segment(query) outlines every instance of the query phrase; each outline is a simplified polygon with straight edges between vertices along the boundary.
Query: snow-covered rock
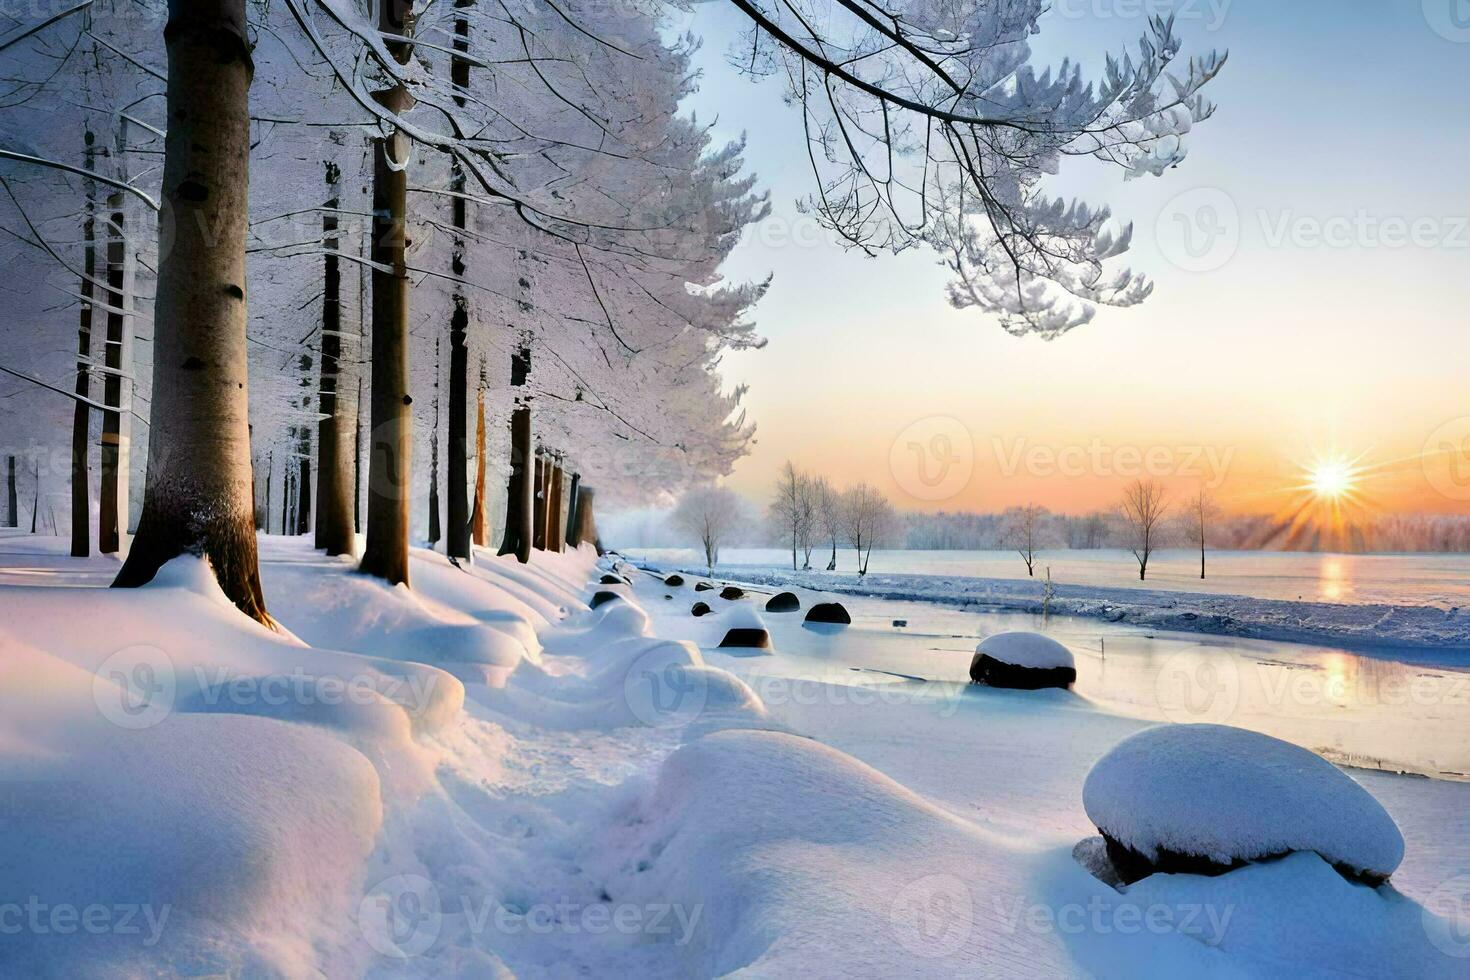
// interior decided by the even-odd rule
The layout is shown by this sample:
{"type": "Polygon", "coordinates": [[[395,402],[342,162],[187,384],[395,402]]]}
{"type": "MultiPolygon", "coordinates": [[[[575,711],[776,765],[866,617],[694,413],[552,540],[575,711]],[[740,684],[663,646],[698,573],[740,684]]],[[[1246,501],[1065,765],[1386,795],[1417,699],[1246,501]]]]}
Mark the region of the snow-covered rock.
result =
{"type": "Polygon", "coordinates": [[[1038,633],[1017,631],[991,635],[978,645],[970,667],[971,681],[995,687],[1029,690],[1048,688],[1070,688],[1076,681],[1075,661],[1070,651],[1057,641],[1038,633]]]}
{"type": "Polygon", "coordinates": [[[723,638],[719,644],[721,648],[739,648],[769,650],[772,645],[770,635],[761,616],[748,606],[738,606],[730,609],[722,618],[722,624],[726,630],[723,638]]]}
{"type": "Polygon", "coordinates": [[[1270,736],[1225,726],[1199,724],[1152,727],[1123,740],[1094,766],[1083,785],[1083,803],[1088,816],[1103,834],[1116,870],[1128,882],[1160,870],[1215,874],[1251,862],[1297,852],[1315,852],[1346,875],[1375,884],[1388,879],[1404,857],[1404,840],[1394,821],[1375,798],[1340,770],[1312,752],[1270,736]]]}

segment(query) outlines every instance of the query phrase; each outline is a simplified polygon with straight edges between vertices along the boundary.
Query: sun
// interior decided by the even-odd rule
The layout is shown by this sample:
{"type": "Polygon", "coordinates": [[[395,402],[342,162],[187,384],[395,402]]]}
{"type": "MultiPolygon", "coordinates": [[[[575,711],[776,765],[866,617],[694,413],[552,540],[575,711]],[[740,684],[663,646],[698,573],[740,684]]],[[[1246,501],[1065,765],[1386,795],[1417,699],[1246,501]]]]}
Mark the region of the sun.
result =
{"type": "Polygon", "coordinates": [[[1341,460],[1329,460],[1315,463],[1307,474],[1307,486],[1317,497],[1335,501],[1352,494],[1356,485],[1356,476],[1351,465],[1341,460]]]}

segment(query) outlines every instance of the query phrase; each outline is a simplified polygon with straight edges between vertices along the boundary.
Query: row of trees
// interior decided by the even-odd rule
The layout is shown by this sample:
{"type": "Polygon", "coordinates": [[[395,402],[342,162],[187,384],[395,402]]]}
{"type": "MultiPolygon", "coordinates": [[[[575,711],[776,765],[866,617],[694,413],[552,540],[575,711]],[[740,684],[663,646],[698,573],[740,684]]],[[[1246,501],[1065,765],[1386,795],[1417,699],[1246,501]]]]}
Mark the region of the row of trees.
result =
{"type": "MultiPolygon", "coordinates": [[[[134,537],[116,585],[138,586],[179,553],[206,556],[225,593],[248,615],[270,624],[259,585],[255,535],[260,483],[280,482],[293,530],[314,526],[326,551],[345,550],[348,527],[366,531],[361,570],[404,585],[416,522],[463,561],[484,518],[487,460],[506,473],[503,548],[526,560],[560,472],[634,496],[712,483],[744,452],[752,432],[716,373],[722,351],[760,344],[744,314],[765,284],[724,285],[717,270],[745,227],[766,212],[740,167],[741,146],[711,147],[708,130],[678,111],[691,86],[687,39],[665,40],[657,3],[550,4],[540,0],[78,0],[55,9],[0,11],[8,87],[0,100],[1,224],[8,259],[23,255],[50,302],[26,295],[7,331],[5,374],[73,407],[72,535],[91,522],[85,492],[94,455],[102,475],[99,545],[123,538],[130,421],[148,425],[145,486],[134,537]],[[468,415],[472,386],[505,420],[471,453],[468,415]],[[79,318],[75,363],[62,369],[56,332],[63,311],[79,318]]],[[[1104,271],[1129,238],[1105,230],[1108,211],[1045,197],[1039,184],[1063,156],[1090,156],[1132,174],[1159,173],[1182,158],[1182,134],[1213,111],[1200,92],[1224,64],[1216,54],[1182,64],[1171,20],[1152,20],[1135,56],[1112,59],[1094,84],[1071,61],[1059,73],[1033,71],[1026,42],[1045,7],[1037,0],[912,5],[893,12],[859,1],[730,0],[751,22],[741,60],[754,72],[780,72],[804,117],[818,189],[812,208],[852,246],[872,251],[926,244],[939,250],[956,275],[951,300],[998,315],[1009,331],[1054,337],[1089,319],[1096,304],[1132,305],[1149,292],[1142,276],[1104,271]]]]}
{"type": "Polygon", "coordinates": [[[873,548],[893,543],[899,528],[897,514],[890,502],[877,489],[866,483],[839,490],[823,477],[801,471],[789,460],[781,470],[776,490],[768,507],[767,520],[772,533],[790,544],[793,570],[811,569],[811,557],[819,544],[829,544],[831,550],[827,571],[837,570],[839,539],[855,550],[858,575],[866,575],[873,548]]]}

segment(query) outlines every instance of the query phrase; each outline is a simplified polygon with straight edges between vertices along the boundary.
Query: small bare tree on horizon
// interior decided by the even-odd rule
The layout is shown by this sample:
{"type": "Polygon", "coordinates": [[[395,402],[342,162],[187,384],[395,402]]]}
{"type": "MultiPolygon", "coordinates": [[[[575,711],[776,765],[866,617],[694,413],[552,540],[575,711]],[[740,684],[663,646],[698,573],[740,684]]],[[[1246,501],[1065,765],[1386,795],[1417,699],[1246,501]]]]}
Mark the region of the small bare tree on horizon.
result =
{"type": "Polygon", "coordinates": [[[1125,488],[1120,508],[1128,532],[1128,545],[1138,562],[1140,581],[1145,580],[1149,559],[1158,544],[1167,507],[1163,486],[1152,480],[1136,480],[1125,488]]]}
{"type": "Polygon", "coordinates": [[[1048,511],[1033,503],[1021,507],[1013,508],[1005,515],[1005,525],[1003,533],[1003,540],[1006,546],[1017,552],[1025,563],[1029,577],[1034,577],[1034,567],[1038,550],[1041,525],[1048,511]]]}
{"type": "Polygon", "coordinates": [[[722,542],[735,528],[740,519],[740,501],[731,490],[719,487],[690,490],[681,499],[673,514],[673,521],[677,527],[697,537],[704,552],[707,568],[712,572],[719,559],[719,553],[722,542]]]}
{"type": "Polygon", "coordinates": [[[1185,502],[1185,507],[1182,516],[1183,529],[1188,540],[1198,546],[1200,558],[1200,577],[1203,581],[1206,577],[1206,551],[1208,530],[1218,516],[1219,509],[1208,490],[1202,488],[1185,502]]]}

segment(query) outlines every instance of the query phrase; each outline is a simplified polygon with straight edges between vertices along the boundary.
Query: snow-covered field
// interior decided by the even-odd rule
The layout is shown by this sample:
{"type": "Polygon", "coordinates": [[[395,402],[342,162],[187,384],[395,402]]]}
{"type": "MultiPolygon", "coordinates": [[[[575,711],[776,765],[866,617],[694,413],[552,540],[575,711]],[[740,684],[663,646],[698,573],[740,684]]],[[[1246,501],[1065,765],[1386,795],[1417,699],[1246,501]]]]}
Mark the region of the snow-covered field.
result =
{"type": "MultiPolygon", "coordinates": [[[[1470,604],[1441,606],[1416,603],[1361,603],[1274,599],[1254,596],[1117,585],[1072,584],[1054,579],[1049,591],[1043,579],[974,577],[961,564],[953,574],[889,573],[879,572],[876,552],[873,569],[865,578],[849,572],[796,571],[766,559],[755,565],[723,560],[718,573],[733,579],[773,587],[801,586],[840,594],[898,600],[918,600],[1004,611],[1049,612],[1162,629],[1390,651],[1432,650],[1461,655],[1470,664],[1470,604]]],[[[640,559],[694,574],[703,569],[690,552],[636,552],[640,559]]],[[[1211,588],[1229,588],[1229,584],[1214,582],[1211,588]]]]}
{"type": "MultiPolygon", "coordinates": [[[[274,634],[236,614],[193,559],[176,560],[149,589],[105,592],[107,562],[71,563],[47,540],[0,541],[0,976],[634,976],[1180,976],[1463,976],[1470,963],[1470,783],[1348,770],[1399,825],[1405,854],[1389,886],[1352,884],[1308,852],[1212,878],[1160,874],[1117,889],[1092,876],[1072,850],[1096,833],[1081,804],[1087,771],[1119,741],[1153,723],[1077,693],[984,690],[917,676],[947,662],[939,652],[910,677],[875,628],[804,628],[800,614],[758,614],[760,595],[731,602],[700,592],[715,614],[693,619],[694,578],[678,588],[624,566],[634,584],[602,586],[591,554],[539,555],[528,568],[487,557],[465,572],[424,550],[413,553],[414,592],[388,588],[310,550],[307,539],[262,538],[264,589],[284,632],[274,634]],[[773,650],[716,649],[728,626],[763,619],[773,650]],[[628,597],[589,611],[584,602],[603,587],[628,597]]],[[[909,606],[864,599],[874,608],[908,614],[909,606]]],[[[1081,691],[1092,659],[1078,656],[1081,691]]]]}

